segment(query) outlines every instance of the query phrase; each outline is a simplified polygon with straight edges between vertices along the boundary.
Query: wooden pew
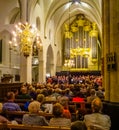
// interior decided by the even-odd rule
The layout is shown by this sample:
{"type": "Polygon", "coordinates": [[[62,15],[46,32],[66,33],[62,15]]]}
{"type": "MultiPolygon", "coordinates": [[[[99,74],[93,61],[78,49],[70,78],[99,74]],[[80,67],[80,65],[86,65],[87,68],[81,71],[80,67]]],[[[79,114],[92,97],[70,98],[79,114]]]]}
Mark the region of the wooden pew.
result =
{"type": "MultiPolygon", "coordinates": [[[[22,111],[5,111],[3,114],[7,119],[11,120],[15,120],[19,123],[21,124],[21,120],[22,120],[24,114],[28,114],[30,112],[22,111]]],[[[52,118],[53,116],[53,114],[42,112],[37,113],[41,116],[44,116],[47,120],[51,120],[49,119],[52,118]]]]}
{"type": "Polygon", "coordinates": [[[57,126],[56,127],[50,126],[42,126],[28,125],[24,125],[20,124],[16,125],[3,123],[0,123],[0,130],[70,130],[70,128],[69,127],[65,127],[57,126]]]}
{"type": "MultiPolygon", "coordinates": [[[[28,114],[30,112],[22,111],[6,111],[5,114],[7,115],[11,115],[15,116],[15,115],[19,116],[23,116],[24,114],[28,114]]],[[[53,117],[53,114],[42,112],[37,113],[41,116],[48,117],[53,117]]]]}
{"type": "Polygon", "coordinates": [[[20,89],[23,83],[0,83],[0,101],[3,102],[4,102],[4,98],[6,97],[7,92],[11,91],[15,89],[16,89],[20,91],[20,89]]]}

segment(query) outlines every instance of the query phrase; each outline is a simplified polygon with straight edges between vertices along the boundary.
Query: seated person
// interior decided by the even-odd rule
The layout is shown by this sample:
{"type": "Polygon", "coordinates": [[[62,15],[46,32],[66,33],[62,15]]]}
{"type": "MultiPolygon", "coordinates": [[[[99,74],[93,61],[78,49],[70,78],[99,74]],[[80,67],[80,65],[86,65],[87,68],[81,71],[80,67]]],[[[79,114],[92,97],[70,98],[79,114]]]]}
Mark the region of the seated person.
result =
{"type": "Polygon", "coordinates": [[[0,103],[0,115],[1,113],[0,118],[0,123],[4,123],[11,124],[11,123],[14,124],[18,124],[15,120],[11,121],[10,121],[5,117],[2,115],[2,111],[3,105],[4,104],[0,103]]]}
{"type": "Polygon", "coordinates": [[[27,125],[37,125],[44,126],[48,126],[48,123],[46,119],[44,118],[46,117],[40,116],[39,117],[38,113],[40,109],[40,103],[37,101],[33,101],[29,104],[28,108],[29,112],[29,114],[25,114],[23,115],[22,124],[27,125]]]}
{"type": "Polygon", "coordinates": [[[56,98],[57,97],[53,96],[53,89],[51,88],[49,89],[48,90],[48,94],[45,98],[45,101],[56,102],[56,98]]]}
{"type": "MultiPolygon", "coordinates": [[[[7,117],[11,122],[11,120],[15,120],[19,117],[18,116],[17,114],[16,116],[11,114],[12,115],[7,114],[7,111],[22,111],[20,107],[17,103],[14,102],[15,98],[15,96],[14,92],[11,92],[11,91],[7,93],[7,98],[6,96],[7,101],[3,103],[3,105],[2,110],[5,117],[7,117]]],[[[17,119],[17,121],[18,121],[18,120],[17,119]]]]}
{"type": "Polygon", "coordinates": [[[15,98],[15,96],[14,92],[11,91],[7,93],[7,100],[4,104],[3,102],[3,106],[2,110],[5,111],[21,111],[21,110],[20,106],[16,103],[14,102],[15,98]]]}
{"type": "Polygon", "coordinates": [[[16,99],[25,100],[26,100],[26,102],[23,107],[22,105],[21,108],[23,111],[28,111],[28,106],[31,100],[32,102],[33,98],[28,94],[28,90],[26,86],[22,86],[20,92],[16,97],[16,99]]]}
{"type": "Polygon", "coordinates": [[[21,88],[21,93],[16,96],[16,99],[27,99],[32,100],[32,98],[28,93],[27,87],[23,86],[21,88]]]}
{"type": "Polygon", "coordinates": [[[44,103],[45,99],[45,96],[42,94],[38,94],[36,99],[40,104],[40,111],[44,111],[43,112],[45,111],[45,107],[43,103],[44,103]]]}
{"type": "Polygon", "coordinates": [[[63,117],[71,119],[71,114],[69,109],[67,100],[63,99],[65,100],[62,100],[61,104],[63,107],[63,117]]]}
{"type": "Polygon", "coordinates": [[[95,89],[91,89],[90,91],[90,95],[86,97],[88,98],[86,99],[87,101],[87,103],[91,103],[95,98],[97,98],[95,89]]]}
{"type": "Polygon", "coordinates": [[[105,91],[103,87],[102,86],[98,86],[98,90],[96,91],[96,95],[102,100],[104,100],[105,95],[105,91]]]}
{"type": "Polygon", "coordinates": [[[109,116],[101,113],[102,108],[103,106],[101,101],[100,98],[96,98],[92,101],[91,105],[92,111],[94,113],[90,114],[84,115],[84,122],[87,128],[87,130],[95,130],[93,129],[98,130],[110,130],[111,124],[111,120],[109,116]]]}
{"type": "Polygon", "coordinates": [[[44,99],[46,99],[44,95],[42,94],[38,94],[37,96],[37,100],[40,104],[40,110],[47,113],[52,113],[53,105],[52,103],[48,103],[44,101],[47,101],[44,99]]]}
{"type": "Polygon", "coordinates": [[[71,120],[62,116],[63,114],[63,106],[59,103],[57,103],[53,105],[53,113],[54,117],[50,119],[49,124],[51,126],[61,126],[70,127],[71,125],[71,120]]]}
{"type": "Polygon", "coordinates": [[[77,120],[77,121],[72,122],[71,125],[71,130],[87,130],[84,122],[82,121],[77,120]]]}

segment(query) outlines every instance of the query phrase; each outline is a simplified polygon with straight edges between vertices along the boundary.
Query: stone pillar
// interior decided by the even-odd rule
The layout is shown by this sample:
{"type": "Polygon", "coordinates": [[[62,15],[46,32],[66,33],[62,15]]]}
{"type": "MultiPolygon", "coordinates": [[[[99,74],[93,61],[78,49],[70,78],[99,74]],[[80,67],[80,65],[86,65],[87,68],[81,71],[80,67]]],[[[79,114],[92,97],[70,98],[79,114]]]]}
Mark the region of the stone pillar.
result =
{"type": "Polygon", "coordinates": [[[27,58],[22,55],[21,54],[21,58],[20,61],[21,59],[20,64],[20,82],[26,82],[24,83],[28,82],[26,83],[32,83],[32,60],[30,59],[32,59],[31,55],[28,57],[27,58]]]}
{"type": "Polygon", "coordinates": [[[43,61],[39,61],[39,79],[38,77],[39,81],[37,81],[41,83],[45,82],[44,76],[45,78],[44,73],[45,73],[47,72],[43,72],[47,69],[43,68],[44,65],[43,64],[44,62],[43,61]]]}
{"type": "Polygon", "coordinates": [[[119,73],[118,69],[119,53],[119,42],[118,44],[119,38],[119,10],[118,12],[119,1],[115,0],[103,0],[102,3],[102,13],[103,15],[102,19],[103,35],[102,33],[103,39],[102,52],[103,52],[102,56],[104,59],[104,70],[103,85],[105,88],[105,100],[112,102],[119,102],[119,93],[118,95],[119,89],[119,73]],[[107,61],[108,57],[106,57],[112,53],[115,53],[116,55],[116,60],[115,58],[116,64],[116,68],[113,68],[113,67],[108,70],[108,66],[107,61]]]}
{"type": "Polygon", "coordinates": [[[110,29],[110,25],[109,21],[110,23],[109,17],[110,19],[109,7],[110,3],[109,0],[104,0],[106,1],[102,1],[102,15],[103,13],[102,18],[102,37],[103,41],[102,48],[102,56],[104,59],[104,63],[103,61],[104,67],[104,71],[103,76],[104,74],[103,79],[103,85],[105,88],[105,92],[106,90],[105,95],[105,100],[109,101],[110,99],[110,90],[109,81],[110,81],[109,77],[110,73],[107,73],[106,62],[106,55],[108,51],[109,53],[109,47],[110,49],[109,44],[110,39],[109,41],[110,35],[109,33],[110,29]],[[108,81],[108,82],[106,81],[107,79],[108,81]]]}
{"type": "Polygon", "coordinates": [[[38,57],[39,61],[39,65],[38,69],[39,67],[38,72],[39,73],[38,76],[39,74],[38,81],[39,82],[41,83],[46,82],[46,58],[43,58],[43,54],[45,53],[42,47],[42,51],[39,50],[38,57]]]}
{"type": "Polygon", "coordinates": [[[54,67],[54,63],[51,63],[50,66],[50,70],[51,76],[54,76],[55,74],[54,67]]]}
{"type": "MultiPolygon", "coordinates": [[[[24,83],[28,82],[26,83],[32,83],[32,55],[30,55],[30,56],[26,58],[21,54],[20,69],[20,82],[26,82],[24,83]]],[[[22,23],[29,22],[28,19],[28,15],[27,17],[28,11],[28,7],[26,6],[28,6],[27,2],[29,1],[26,0],[20,0],[21,12],[20,11],[21,15],[21,21],[22,23]]]]}

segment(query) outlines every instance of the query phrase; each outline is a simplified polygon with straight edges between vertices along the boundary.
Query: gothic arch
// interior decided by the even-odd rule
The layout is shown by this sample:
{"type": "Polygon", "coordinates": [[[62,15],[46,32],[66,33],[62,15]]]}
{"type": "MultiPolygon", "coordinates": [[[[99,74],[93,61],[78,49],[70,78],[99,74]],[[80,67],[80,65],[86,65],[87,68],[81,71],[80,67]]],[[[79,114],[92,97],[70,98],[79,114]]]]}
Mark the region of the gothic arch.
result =
{"type": "Polygon", "coordinates": [[[7,20],[9,24],[14,24],[16,20],[17,22],[17,19],[20,19],[20,8],[16,7],[12,10],[11,11],[8,16],[8,20],[7,20]]]}

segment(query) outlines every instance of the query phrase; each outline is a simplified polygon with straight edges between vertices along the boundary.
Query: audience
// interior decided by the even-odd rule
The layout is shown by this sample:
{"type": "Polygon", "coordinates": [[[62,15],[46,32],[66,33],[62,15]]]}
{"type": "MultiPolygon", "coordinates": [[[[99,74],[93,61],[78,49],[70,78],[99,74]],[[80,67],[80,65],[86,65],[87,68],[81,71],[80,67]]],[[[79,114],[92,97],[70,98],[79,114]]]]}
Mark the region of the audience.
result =
{"type": "Polygon", "coordinates": [[[30,113],[26,114],[23,115],[22,124],[29,125],[33,125],[48,126],[49,125],[46,119],[44,118],[46,117],[40,116],[39,117],[40,103],[37,101],[33,101],[29,104],[28,108],[29,112],[30,113]]]}
{"type": "Polygon", "coordinates": [[[15,124],[18,124],[17,121],[13,120],[12,121],[8,120],[5,116],[2,115],[3,104],[1,102],[0,104],[0,123],[15,124]]]}
{"type": "Polygon", "coordinates": [[[3,111],[21,111],[21,110],[20,106],[16,103],[14,102],[15,98],[15,96],[14,92],[11,91],[7,93],[7,103],[6,101],[3,105],[3,109],[2,107],[3,111]]]}
{"type": "Polygon", "coordinates": [[[84,122],[82,121],[77,121],[79,120],[76,121],[71,123],[71,130],[87,130],[84,122]]]}
{"type": "Polygon", "coordinates": [[[63,107],[63,117],[71,119],[71,114],[69,109],[67,100],[63,99],[65,100],[61,100],[63,101],[60,103],[63,107]]]}
{"type": "Polygon", "coordinates": [[[86,97],[88,98],[86,99],[87,101],[87,103],[91,103],[97,96],[96,97],[96,93],[95,89],[91,89],[90,91],[90,95],[86,97]]]}
{"type": "MultiPolygon", "coordinates": [[[[2,115],[0,115],[0,123],[11,123],[7,118],[2,115]]],[[[2,114],[2,111],[3,105],[4,104],[0,103],[0,114],[2,114]]]]}
{"type": "Polygon", "coordinates": [[[33,98],[31,99],[36,100],[37,94],[35,88],[35,86],[34,88],[31,84],[29,87],[29,92],[28,93],[30,96],[30,98],[33,98]]]}
{"type": "Polygon", "coordinates": [[[49,124],[51,126],[63,126],[70,127],[71,125],[71,120],[66,118],[62,116],[63,114],[63,107],[60,103],[56,103],[55,105],[54,103],[53,109],[53,113],[54,117],[50,119],[49,124]]]}
{"type": "Polygon", "coordinates": [[[87,128],[87,130],[110,130],[111,124],[111,120],[109,116],[101,113],[102,108],[103,106],[101,100],[99,98],[95,98],[92,102],[91,104],[92,110],[93,113],[84,115],[84,121],[87,128]]]}
{"type": "Polygon", "coordinates": [[[42,94],[38,94],[36,99],[40,104],[40,109],[39,107],[40,111],[43,111],[44,112],[46,108],[43,103],[44,103],[45,99],[45,96],[42,94]]]}
{"type": "MultiPolygon", "coordinates": [[[[2,110],[4,111],[8,110],[9,111],[20,111],[22,110],[18,104],[14,102],[15,98],[20,99],[25,99],[29,100],[25,103],[25,108],[27,109],[23,109],[30,112],[28,113],[23,115],[22,122],[22,124],[28,125],[53,126],[62,126],[69,127],[73,130],[92,130],[96,129],[101,130],[110,130],[111,124],[111,120],[109,116],[107,115],[102,114],[101,109],[102,111],[102,104],[101,100],[104,99],[104,90],[102,90],[102,88],[101,84],[98,79],[97,80],[95,76],[74,76],[70,77],[71,79],[72,84],[68,84],[68,78],[64,76],[55,77],[56,80],[52,80],[52,82],[44,84],[40,84],[36,86],[28,85],[30,86],[22,86],[20,93],[17,92],[19,91],[14,90],[14,92],[9,92],[8,91],[6,99],[8,100],[4,103],[3,102],[3,106],[2,110]],[[82,114],[83,110],[80,104],[80,102],[86,103],[85,102],[85,101],[91,105],[89,109],[91,110],[91,114],[86,114],[88,113],[85,108],[85,113],[82,114]],[[44,116],[40,116],[40,111],[53,114],[53,118],[45,118],[44,116]],[[69,104],[71,101],[70,105],[75,104],[75,109],[74,113],[76,113],[76,118],[72,117],[74,116],[69,108],[69,104]],[[77,118],[78,116],[79,112],[78,114],[79,109],[81,113],[81,118],[77,118]],[[54,81],[58,81],[56,82],[54,84],[54,81]]],[[[4,122],[12,123],[7,118],[2,115],[0,115],[0,122],[4,122]]]]}
{"type": "Polygon", "coordinates": [[[104,88],[102,86],[98,86],[98,90],[96,91],[96,95],[102,100],[104,100],[104,88]]]}
{"type": "Polygon", "coordinates": [[[31,100],[32,98],[28,93],[27,87],[26,86],[22,86],[20,91],[20,95],[19,93],[16,98],[19,99],[26,99],[31,100]]]}
{"type": "Polygon", "coordinates": [[[47,101],[56,102],[56,97],[52,95],[53,93],[52,85],[48,86],[47,84],[48,88],[48,94],[45,99],[47,101]],[[49,88],[50,87],[52,88],[49,88]]]}

